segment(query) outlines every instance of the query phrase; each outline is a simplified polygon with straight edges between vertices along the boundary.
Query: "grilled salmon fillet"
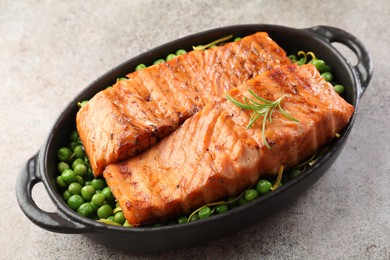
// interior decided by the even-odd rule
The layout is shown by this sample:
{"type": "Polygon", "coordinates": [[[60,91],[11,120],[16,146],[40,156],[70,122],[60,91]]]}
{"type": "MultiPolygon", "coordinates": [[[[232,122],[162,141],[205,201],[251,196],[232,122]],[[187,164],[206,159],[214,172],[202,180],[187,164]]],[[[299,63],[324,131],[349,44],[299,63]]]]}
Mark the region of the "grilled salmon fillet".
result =
{"type": "Polygon", "coordinates": [[[217,101],[228,90],[265,71],[284,64],[291,64],[284,51],[265,32],[260,32],[236,42],[229,43],[222,46],[204,51],[193,51],[165,63],[155,65],[127,75],[128,79],[119,81],[111,88],[105,89],[97,94],[84,106],[79,110],[76,120],[78,131],[95,176],[99,176],[108,164],[119,162],[137,154],[156,143],[160,139],[174,131],[188,118],[204,107],[207,103],[217,101]]]}
{"type": "Polygon", "coordinates": [[[237,194],[256,182],[260,176],[276,174],[281,165],[288,168],[295,166],[329,141],[347,125],[354,110],[353,106],[349,104],[334,91],[332,86],[321,77],[315,67],[311,65],[298,66],[294,64],[281,67],[264,73],[229,91],[229,95],[244,104],[244,97],[254,99],[247,90],[249,89],[265,99],[273,101],[283,96],[281,107],[300,122],[295,122],[287,118],[278,110],[273,111],[272,122],[267,123],[265,133],[270,149],[265,146],[262,137],[262,118],[256,121],[250,129],[246,129],[252,112],[248,110],[242,110],[227,100],[206,106],[180,126],[177,130],[143,153],[124,162],[107,166],[104,172],[104,177],[121,207],[128,222],[135,226],[149,224],[182,214],[191,212],[204,204],[220,200],[237,194]]]}

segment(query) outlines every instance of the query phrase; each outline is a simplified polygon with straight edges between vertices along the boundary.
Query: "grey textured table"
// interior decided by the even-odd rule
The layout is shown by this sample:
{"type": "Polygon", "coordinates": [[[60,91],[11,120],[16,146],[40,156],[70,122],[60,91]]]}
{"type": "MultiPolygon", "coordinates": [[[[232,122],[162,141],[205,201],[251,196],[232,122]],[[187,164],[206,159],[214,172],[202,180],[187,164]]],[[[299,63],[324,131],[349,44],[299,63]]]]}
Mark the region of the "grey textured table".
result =
{"type": "MultiPolygon", "coordinates": [[[[0,91],[0,128],[1,162],[0,203],[2,210],[1,218],[0,259],[74,259],[122,259],[129,258],[144,259],[158,257],[165,258],[252,259],[390,259],[390,122],[388,102],[390,98],[389,48],[390,36],[389,25],[390,5],[389,0],[367,1],[363,0],[351,1],[280,1],[189,1],[13,1],[1,0],[0,5],[0,74],[2,79],[0,91]],[[177,251],[149,255],[128,253],[110,249],[92,242],[81,235],[68,235],[52,233],[39,228],[30,222],[19,209],[14,193],[16,177],[23,163],[38,150],[59,114],[71,99],[88,84],[103,73],[122,62],[151,48],[179,37],[216,27],[247,23],[269,23],[301,28],[323,25],[335,26],[350,32],[361,40],[371,52],[374,60],[375,71],[370,85],[363,97],[353,130],[343,152],[325,176],[297,200],[282,211],[237,234],[211,243],[177,251]]],[[[42,184],[37,184],[33,191],[36,202],[42,209],[50,211],[53,207],[42,184]]]]}

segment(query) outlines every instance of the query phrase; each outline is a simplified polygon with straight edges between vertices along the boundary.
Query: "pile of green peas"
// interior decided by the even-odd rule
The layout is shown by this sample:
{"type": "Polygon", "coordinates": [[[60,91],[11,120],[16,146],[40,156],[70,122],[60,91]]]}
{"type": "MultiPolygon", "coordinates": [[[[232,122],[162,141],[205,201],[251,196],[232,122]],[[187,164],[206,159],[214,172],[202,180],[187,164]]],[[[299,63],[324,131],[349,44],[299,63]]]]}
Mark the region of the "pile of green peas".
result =
{"type": "Polygon", "coordinates": [[[334,80],[331,67],[327,65],[325,61],[321,59],[318,59],[313,52],[309,52],[305,53],[304,51],[300,51],[295,55],[290,55],[288,56],[290,60],[294,63],[301,65],[309,63],[314,65],[320,73],[323,78],[328,82],[332,84],[334,89],[339,95],[343,95],[345,91],[345,87],[341,84],[337,84],[334,80]],[[308,57],[309,55],[311,58],[310,60],[308,57]]]}
{"type": "Polygon", "coordinates": [[[103,178],[94,178],[92,171],[76,130],[70,134],[68,146],[61,147],[57,151],[57,155],[58,163],[57,167],[58,173],[56,180],[57,185],[62,192],[62,196],[70,208],[75,211],[80,215],[114,225],[130,226],[127,222],[122,211],[117,203],[110,189],[103,178]]]}
{"type": "MultiPolygon", "coordinates": [[[[92,171],[76,130],[74,130],[70,136],[69,146],[60,148],[57,153],[58,161],[58,171],[57,184],[63,193],[63,198],[71,209],[83,216],[100,221],[107,224],[131,227],[131,225],[127,222],[121,209],[103,178],[95,178],[92,171]]],[[[228,198],[224,201],[207,204],[199,208],[190,214],[171,219],[167,221],[156,224],[153,226],[160,226],[186,223],[208,218],[214,215],[226,213],[229,210],[246,204],[253,201],[283,185],[285,183],[298,177],[302,171],[309,163],[309,161],[296,168],[283,174],[280,182],[275,188],[276,178],[266,178],[258,180],[253,186],[247,189],[238,196],[228,198]]],[[[297,56],[291,54],[289,57],[292,62],[296,62],[300,65],[307,63],[307,55],[312,55],[311,63],[318,69],[327,82],[332,82],[333,78],[330,67],[322,60],[317,59],[313,53],[309,53],[299,52],[299,56],[304,53],[304,57],[298,60],[297,56]]],[[[153,62],[154,65],[171,60],[188,52],[184,49],[180,49],[173,53],[168,54],[165,59],[161,58],[153,62]]],[[[344,87],[340,85],[334,85],[335,90],[341,95],[344,91],[344,87]]],[[[135,71],[147,68],[146,64],[140,64],[135,67],[135,71]]],[[[236,37],[233,41],[240,41],[241,37],[236,37]]],[[[79,102],[80,107],[88,101],[79,102]]],[[[213,44],[206,48],[213,48],[217,46],[213,44]]],[[[127,78],[120,78],[117,80],[124,80],[127,78]]]]}

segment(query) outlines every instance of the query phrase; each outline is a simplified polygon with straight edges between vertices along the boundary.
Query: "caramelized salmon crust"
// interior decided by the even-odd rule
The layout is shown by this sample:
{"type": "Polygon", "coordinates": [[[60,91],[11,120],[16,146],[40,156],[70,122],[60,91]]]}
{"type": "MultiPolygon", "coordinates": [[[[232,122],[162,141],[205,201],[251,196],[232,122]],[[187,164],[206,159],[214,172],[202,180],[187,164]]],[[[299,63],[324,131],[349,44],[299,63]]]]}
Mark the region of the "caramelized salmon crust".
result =
{"type": "Polygon", "coordinates": [[[107,165],[122,161],[140,153],[154,144],[160,139],[174,131],[187,119],[203,108],[206,104],[220,100],[223,94],[230,89],[263,72],[281,65],[291,64],[285,53],[264,31],[246,37],[239,41],[226,44],[222,46],[204,51],[192,51],[167,62],[152,66],[127,75],[128,79],[119,81],[110,88],[105,89],[97,94],[84,106],[79,110],[76,120],[78,131],[95,176],[99,176],[107,165]]]}
{"type": "Polygon", "coordinates": [[[267,123],[265,133],[270,149],[265,146],[262,137],[262,119],[257,120],[250,129],[246,129],[252,112],[248,110],[242,110],[229,101],[225,100],[209,104],[186,121],[177,130],[143,153],[124,162],[107,166],[104,172],[104,177],[121,207],[128,222],[134,226],[144,225],[162,221],[172,217],[191,212],[202,205],[236,195],[254,183],[263,175],[276,174],[281,165],[287,168],[295,166],[329,141],[347,125],[354,110],[353,106],[349,104],[334,91],[332,86],[321,77],[315,67],[311,65],[298,66],[294,65],[287,65],[266,72],[228,91],[229,95],[239,101],[244,102],[244,97],[252,98],[248,91],[249,89],[267,100],[275,100],[285,95],[280,106],[300,122],[295,122],[282,115],[279,110],[275,110],[272,116],[273,121],[267,123]]]}

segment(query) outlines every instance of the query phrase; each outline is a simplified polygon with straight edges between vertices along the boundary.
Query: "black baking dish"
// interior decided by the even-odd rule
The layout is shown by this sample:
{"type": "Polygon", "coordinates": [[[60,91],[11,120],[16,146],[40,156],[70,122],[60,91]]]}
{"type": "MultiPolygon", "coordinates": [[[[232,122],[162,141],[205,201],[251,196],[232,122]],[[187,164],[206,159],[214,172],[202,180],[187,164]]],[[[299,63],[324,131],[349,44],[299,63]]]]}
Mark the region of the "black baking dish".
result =
{"type": "Polygon", "coordinates": [[[262,218],[282,208],[295,199],[319,179],[333,163],[341,151],[353,126],[357,111],[359,101],[368,85],[373,71],[371,56],[361,42],[351,34],[337,28],[325,26],[320,26],[304,29],[297,29],[273,25],[254,25],[241,25],[219,28],[199,33],[175,40],[146,52],[121,64],[97,79],[84,89],[65,109],[56,121],[40,151],[26,162],[18,177],[16,185],[16,194],[20,207],[29,219],[38,226],[53,232],[81,234],[96,242],[107,246],[129,251],[148,252],[177,249],[217,239],[243,229],[257,222],[262,218]],[[57,167],[56,150],[63,145],[69,134],[75,127],[75,118],[78,108],[77,103],[91,98],[99,91],[114,83],[119,78],[134,70],[137,65],[141,63],[150,64],[154,61],[179,49],[191,50],[192,46],[207,43],[231,34],[235,37],[242,37],[260,31],[268,32],[271,38],[279,44],[289,54],[296,54],[299,50],[312,51],[333,68],[334,75],[338,82],[346,87],[345,99],[356,108],[353,117],[341,136],[331,147],[314,165],[306,170],[297,178],[291,181],[274,191],[248,204],[233,209],[224,214],[213,216],[207,219],[186,224],[156,227],[127,228],[108,225],[80,216],[69,208],[64,201],[56,186],[57,167]],[[50,213],[42,210],[37,206],[32,198],[32,187],[39,182],[43,183],[51,199],[57,208],[56,212],[50,213]],[[338,42],[344,44],[356,54],[358,61],[357,65],[351,65],[331,43],[338,42]],[[206,230],[208,235],[203,235],[206,230]]]}

